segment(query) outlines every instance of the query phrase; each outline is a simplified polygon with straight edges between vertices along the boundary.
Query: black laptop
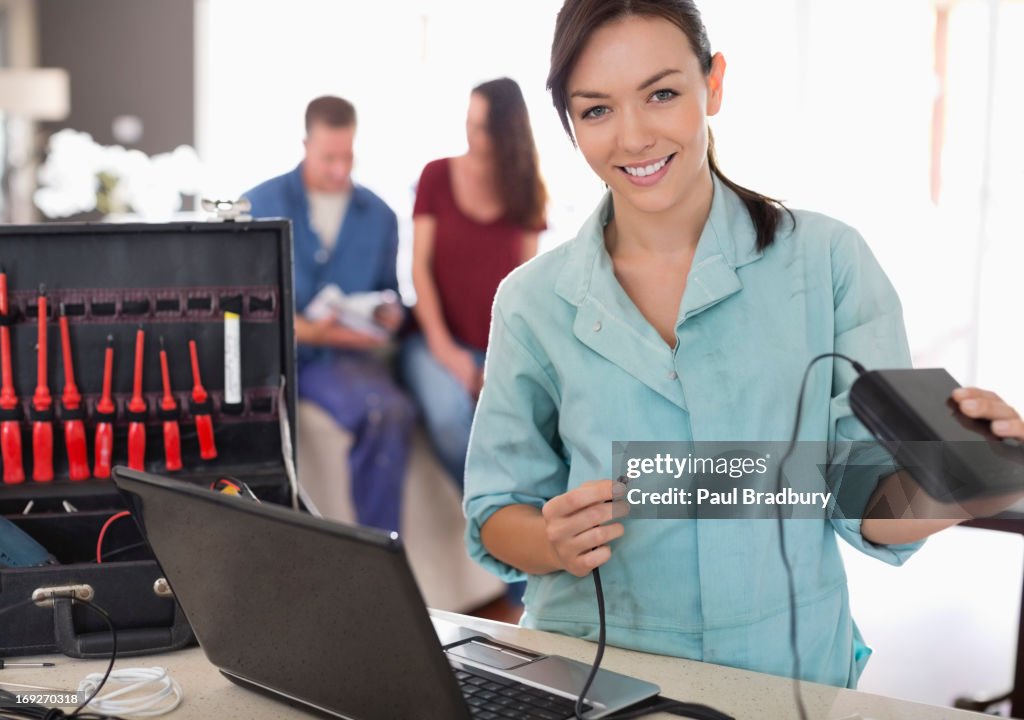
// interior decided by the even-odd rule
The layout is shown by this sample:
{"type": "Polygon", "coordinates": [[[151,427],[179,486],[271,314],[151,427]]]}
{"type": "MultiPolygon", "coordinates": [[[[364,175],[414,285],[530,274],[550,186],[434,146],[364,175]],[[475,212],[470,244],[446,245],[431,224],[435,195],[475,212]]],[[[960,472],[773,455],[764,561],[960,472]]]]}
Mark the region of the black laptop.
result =
{"type": "MultiPolygon", "coordinates": [[[[118,467],[113,474],[209,660],[235,683],[332,716],[362,720],[505,718],[551,720],[574,717],[573,705],[589,671],[589,665],[501,643],[484,634],[429,616],[397,534],[335,523],[241,497],[224,495],[166,478],[118,467]]],[[[660,688],[653,684],[601,669],[585,699],[587,718],[600,718],[658,694],[660,688]]]]}

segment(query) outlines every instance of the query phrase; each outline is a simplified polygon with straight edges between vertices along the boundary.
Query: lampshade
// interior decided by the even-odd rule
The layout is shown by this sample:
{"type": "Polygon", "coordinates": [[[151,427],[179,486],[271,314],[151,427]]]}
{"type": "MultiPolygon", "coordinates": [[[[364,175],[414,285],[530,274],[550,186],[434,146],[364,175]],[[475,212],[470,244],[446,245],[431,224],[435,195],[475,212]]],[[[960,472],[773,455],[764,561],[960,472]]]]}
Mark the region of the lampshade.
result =
{"type": "Polygon", "coordinates": [[[23,69],[0,69],[0,111],[34,120],[47,121],[63,120],[68,115],[70,102],[69,79],[67,71],[61,68],[27,68],[23,69]]]}

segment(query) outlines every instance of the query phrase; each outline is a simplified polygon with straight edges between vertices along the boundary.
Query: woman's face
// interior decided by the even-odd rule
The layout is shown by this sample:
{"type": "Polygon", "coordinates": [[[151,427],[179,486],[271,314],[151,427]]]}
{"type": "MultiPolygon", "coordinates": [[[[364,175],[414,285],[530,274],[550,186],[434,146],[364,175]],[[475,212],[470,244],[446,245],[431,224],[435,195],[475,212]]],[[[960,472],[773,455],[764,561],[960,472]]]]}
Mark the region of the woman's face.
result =
{"type": "Polygon", "coordinates": [[[720,106],[725,60],[718,54],[713,59],[711,73],[706,77],[683,31],[665,19],[633,15],[607,24],[595,31],[584,48],[568,80],[569,111],[577,143],[589,165],[611,189],[617,202],[624,201],[643,212],[658,213],[677,207],[691,193],[711,181],[706,159],[708,143],[706,116],[716,114],[720,106]]]}
{"type": "Polygon", "coordinates": [[[492,143],[488,128],[488,121],[489,101],[479,93],[472,93],[467,114],[466,126],[467,140],[470,154],[485,156],[490,155],[492,148],[492,143]]]}

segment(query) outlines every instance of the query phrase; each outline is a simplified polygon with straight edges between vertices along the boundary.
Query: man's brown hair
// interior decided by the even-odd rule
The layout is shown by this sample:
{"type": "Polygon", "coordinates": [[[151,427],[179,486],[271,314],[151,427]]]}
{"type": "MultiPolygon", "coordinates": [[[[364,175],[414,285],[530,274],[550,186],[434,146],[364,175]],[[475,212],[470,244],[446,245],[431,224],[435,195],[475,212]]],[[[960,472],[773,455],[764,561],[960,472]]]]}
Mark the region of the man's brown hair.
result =
{"type": "Polygon", "coordinates": [[[348,101],[336,96],[321,96],[311,101],[307,107],[305,117],[305,127],[307,135],[314,124],[321,123],[333,128],[350,127],[356,125],[356,114],[354,106],[348,101]]]}

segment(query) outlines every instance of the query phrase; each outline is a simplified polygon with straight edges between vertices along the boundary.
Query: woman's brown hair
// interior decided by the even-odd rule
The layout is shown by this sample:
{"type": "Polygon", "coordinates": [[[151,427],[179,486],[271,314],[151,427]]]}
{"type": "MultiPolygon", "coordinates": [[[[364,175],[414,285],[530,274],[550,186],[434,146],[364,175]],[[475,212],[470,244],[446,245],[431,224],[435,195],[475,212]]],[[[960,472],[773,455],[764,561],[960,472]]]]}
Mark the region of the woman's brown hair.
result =
{"type": "Polygon", "coordinates": [[[519,85],[510,78],[499,78],[479,85],[472,90],[488,101],[487,130],[494,148],[496,179],[506,210],[506,218],[513,223],[532,229],[539,229],[544,225],[547,192],[539,171],[539,162],[525,102],[519,85]]]}
{"type": "MultiPolygon", "coordinates": [[[[566,0],[557,18],[551,53],[551,60],[547,86],[566,132],[575,145],[569,114],[567,81],[582,51],[594,31],[609,22],[630,16],[643,16],[661,18],[677,26],[685,35],[706,76],[711,71],[712,57],[709,39],[699,11],[692,0],[566,0]]],[[[758,250],[764,250],[773,243],[782,212],[786,212],[795,224],[795,217],[779,201],[740,186],[727,178],[718,167],[714,149],[714,140],[709,127],[707,157],[710,168],[720,181],[736,193],[744,203],[756,229],[758,250]]]]}

